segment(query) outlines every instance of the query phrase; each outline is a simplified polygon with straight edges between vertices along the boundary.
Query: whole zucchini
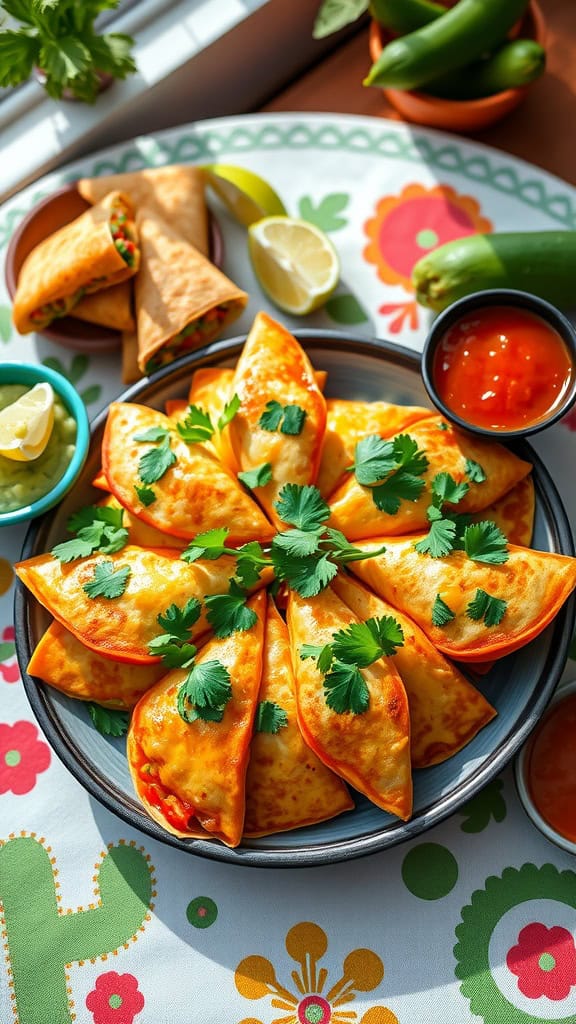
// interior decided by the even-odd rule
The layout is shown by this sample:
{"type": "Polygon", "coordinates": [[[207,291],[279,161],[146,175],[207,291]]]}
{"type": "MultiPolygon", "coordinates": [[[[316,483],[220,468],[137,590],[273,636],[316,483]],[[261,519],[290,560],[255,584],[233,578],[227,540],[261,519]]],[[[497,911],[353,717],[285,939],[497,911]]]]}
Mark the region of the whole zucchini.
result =
{"type": "Polygon", "coordinates": [[[516,39],[506,43],[485,59],[431,81],[426,85],[426,92],[431,95],[456,100],[465,100],[485,97],[507,89],[525,86],[541,75],[545,71],[546,55],[544,48],[534,40],[526,39],[516,39]]]}
{"type": "Polygon", "coordinates": [[[443,73],[465,66],[502,42],[511,28],[525,14],[529,0],[460,0],[455,6],[427,25],[393,41],[385,46],[378,60],[371,69],[363,84],[387,88],[415,89],[443,73]]]}
{"type": "Polygon", "coordinates": [[[431,0],[371,0],[369,7],[371,16],[388,30],[398,35],[409,33],[430,23],[446,13],[446,9],[442,4],[436,3],[431,0]]]}
{"type": "Polygon", "coordinates": [[[508,288],[531,292],[565,309],[576,308],[576,231],[551,230],[547,231],[502,233],[471,235],[445,244],[427,254],[416,263],[412,272],[412,282],[415,288],[417,301],[424,306],[439,312],[456,300],[477,291],[494,288],[508,288]]]}

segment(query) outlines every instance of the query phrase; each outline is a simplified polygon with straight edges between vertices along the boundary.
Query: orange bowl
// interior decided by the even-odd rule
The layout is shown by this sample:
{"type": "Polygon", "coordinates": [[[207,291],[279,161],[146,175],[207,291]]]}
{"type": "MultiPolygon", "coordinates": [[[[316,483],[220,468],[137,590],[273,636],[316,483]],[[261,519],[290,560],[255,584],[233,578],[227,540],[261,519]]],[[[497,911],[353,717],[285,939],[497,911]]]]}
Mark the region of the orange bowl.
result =
{"type": "MultiPolygon", "coordinates": [[[[428,126],[456,131],[475,131],[496,123],[521,103],[530,87],[526,86],[505,90],[483,98],[471,100],[451,100],[432,96],[423,92],[386,88],[382,90],[388,101],[406,120],[428,126]]],[[[527,11],[518,28],[518,34],[524,37],[534,39],[544,47],[545,41],[545,23],[543,14],[536,0],[531,0],[527,11]]],[[[377,61],[384,47],[394,36],[383,26],[373,19],[370,26],[369,41],[370,54],[373,64],[377,61]]]]}

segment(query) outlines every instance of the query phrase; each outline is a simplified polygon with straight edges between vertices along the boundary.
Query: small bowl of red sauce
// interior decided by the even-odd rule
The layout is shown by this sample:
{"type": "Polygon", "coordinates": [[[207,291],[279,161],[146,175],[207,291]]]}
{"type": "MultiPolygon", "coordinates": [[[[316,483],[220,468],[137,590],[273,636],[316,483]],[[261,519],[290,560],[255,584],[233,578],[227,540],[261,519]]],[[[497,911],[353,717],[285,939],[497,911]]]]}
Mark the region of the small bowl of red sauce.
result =
{"type": "Polygon", "coordinates": [[[422,359],[422,377],[430,398],[443,415],[456,426],[486,437],[513,439],[541,431],[564,416],[576,400],[576,331],[568,319],[555,307],[545,300],[526,292],[500,289],[475,293],[455,302],[437,317],[425,343],[422,359]]]}
{"type": "Polygon", "coordinates": [[[550,840],[560,847],[576,855],[576,680],[560,685],[548,709],[528,741],[521,750],[515,761],[515,776],[518,793],[525,811],[539,830],[550,840]]]}

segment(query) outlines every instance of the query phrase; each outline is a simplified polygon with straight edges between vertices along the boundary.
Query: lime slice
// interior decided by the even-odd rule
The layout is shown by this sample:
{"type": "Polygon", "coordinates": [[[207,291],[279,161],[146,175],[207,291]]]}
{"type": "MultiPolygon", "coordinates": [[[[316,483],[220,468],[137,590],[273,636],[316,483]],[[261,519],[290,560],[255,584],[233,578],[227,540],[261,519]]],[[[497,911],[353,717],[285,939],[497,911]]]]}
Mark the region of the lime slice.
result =
{"type": "Polygon", "coordinates": [[[230,165],[213,164],[204,167],[208,184],[237,221],[247,227],[259,219],[271,215],[281,215],[286,213],[283,202],[271,186],[263,178],[251,171],[241,167],[230,165]]]}
{"type": "Polygon", "coordinates": [[[0,411],[0,455],[15,461],[32,461],[40,456],[48,443],[53,428],[54,418],[54,391],[49,383],[41,383],[36,385],[18,399],[0,411]]]}
{"type": "Polygon", "coordinates": [[[305,315],[322,306],[334,291],[339,281],[339,259],[333,244],[321,230],[311,223],[286,216],[274,216],[262,219],[249,227],[248,234],[249,251],[255,273],[262,288],[279,309],[294,315],[305,315]]]}

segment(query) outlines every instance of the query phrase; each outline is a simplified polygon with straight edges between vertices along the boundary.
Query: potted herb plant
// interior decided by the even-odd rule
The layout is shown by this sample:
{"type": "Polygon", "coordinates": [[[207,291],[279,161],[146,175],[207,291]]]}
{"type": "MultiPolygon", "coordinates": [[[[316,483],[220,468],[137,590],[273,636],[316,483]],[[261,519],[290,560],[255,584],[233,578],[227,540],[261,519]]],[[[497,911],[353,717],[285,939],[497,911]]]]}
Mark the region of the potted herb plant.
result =
{"type": "Polygon", "coordinates": [[[117,8],[119,0],[0,0],[0,14],[10,16],[0,24],[0,87],[17,86],[35,73],[49,96],[55,99],[72,98],[92,104],[104,85],[115,79],[123,79],[137,70],[131,51],[134,41],[130,36],[118,33],[100,34],[95,27],[96,17],[105,10],[117,8]]]}

